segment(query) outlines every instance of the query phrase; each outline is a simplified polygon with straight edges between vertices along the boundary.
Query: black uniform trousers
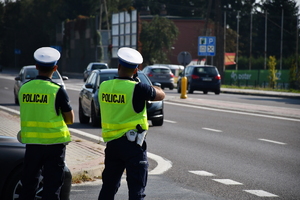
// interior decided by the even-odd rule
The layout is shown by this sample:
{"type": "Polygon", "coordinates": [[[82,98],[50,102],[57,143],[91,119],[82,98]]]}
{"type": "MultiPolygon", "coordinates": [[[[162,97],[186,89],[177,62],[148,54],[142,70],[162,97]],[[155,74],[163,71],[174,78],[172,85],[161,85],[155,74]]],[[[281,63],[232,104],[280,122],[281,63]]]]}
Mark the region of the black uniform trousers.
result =
{"type": "Polygon", "coordinates": [[[114,140],[108,142],[106,146],[105,153],[105,168],[102,174],[102,179],[103,183],[102,188],[99,195],[98,200],[113,200],[115,195],[117,192],[120,185],[121,178],[126,168],[126,176],[127,184],[129,192],[129,200],[143,200],[146,195],[144,193],[147,181],[148,173],[148,165],[146,149],[146,144],[145,140],[142,146],[140,146],[134,142],[128,141],[126,136],[121,137],[121,138],[114,140]]]}
{"type": "Polygon", "coordinates": [[[64,178],[65,156],[66,145],[62,144],[47,145],[43,145],[27,144],[26,147],[22,178],[21,177],[22,189],[20,196],[20,200],[31,200],[35,199],[35,195],[38,185],[41,173],[43,177],[43,189],[42,200],[59,200],[60,190],[63,183],[64,178]]]}

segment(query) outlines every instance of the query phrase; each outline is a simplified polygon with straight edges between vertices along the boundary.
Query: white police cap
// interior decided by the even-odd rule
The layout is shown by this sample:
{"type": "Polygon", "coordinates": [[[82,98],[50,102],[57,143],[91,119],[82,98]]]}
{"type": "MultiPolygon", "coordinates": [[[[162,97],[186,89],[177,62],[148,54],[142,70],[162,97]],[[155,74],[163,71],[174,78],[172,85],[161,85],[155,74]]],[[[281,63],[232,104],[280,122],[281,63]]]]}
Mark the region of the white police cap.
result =
{"type": "Polygon", "coordinates": [[[59,61],[60,56],[60,52],[57,50],[53,48],[49,47],[42,47],[38,49],[34,52],[34,59],[36,60],[36,64],[43,66],[50,67],[51,67],[57,64],[58,59],[59,61]]]}
{"type": "Polygon", "coordinates": [[[141,54],[136,50],[131,48],[125,47],[123,47],[119,49],[117,54],[119,59],[119,63],[123,66],[129,68],[134,68],[132,69],[139,67],[137,66],[143,62],[143,58],[141,54]]]}

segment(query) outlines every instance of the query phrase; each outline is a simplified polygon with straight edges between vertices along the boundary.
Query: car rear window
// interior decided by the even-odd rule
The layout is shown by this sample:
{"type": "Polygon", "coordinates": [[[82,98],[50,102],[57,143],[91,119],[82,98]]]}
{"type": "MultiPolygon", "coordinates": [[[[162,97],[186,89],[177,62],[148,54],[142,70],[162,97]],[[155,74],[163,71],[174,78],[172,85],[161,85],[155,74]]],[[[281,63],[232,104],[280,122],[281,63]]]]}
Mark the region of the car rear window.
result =
{"type": "Polygon", "coordinates": [[[105,69],[108,67],[106,65],[100,64],[95,64],[92,66],[92,70],[97,69],[105,69]]]}
{"type": "Polygon", "coordinates": [[[30,69],[27,69],[25,72],[25,78],[28,79],[32,79],[36,78],[36,77],[38,74],[38,70],[34,68],[30,69]]]}
{"type": "Polygon", "coordinates": [[[100,83],[103,83],[101,82],[109,80],[113,79],[119,75],[116,73],[108,73],[106,74],[101,74],[100,77],[100,83]]]}
{"type": "Polygon", "coordinates": [[[54,71],[53,76],[52,74],[52,79],[60,79],[59,75],[58,75],[57,71],[54,71]]]}
{"type": "Polygon", "coordinates": [[[138,73],[138,77],[142,83],[144,83],[148,85],[151,85],[151,83],[147,77],[144,75],[146,74],[138,73]]]}
{"type": "Polygon", "coordinates": [[[170,69],[160,68],[155,68],[151,70],[153,73],[163,73],[161,74],[165,73],[163,74],[167,73],[170,73],[170,69]]]}
{"type": "MultiPolygon", "coordinates": [[[[32,79],[36,78],[36,77],[38,74],[38,70],[34,68],[26,70],[25,74],[25,78],[28,79],[32,79]]],[[[52,74],[52,79],[60,79],[60,77],[57,71],[54,71],[53,76],[52,74]]]]}
{"type": "Polygon", "coordinates": [[[205,75],[203,74],[207,75],[205,74],[210,75],[217,75],[217,72],[215,68],[211,67],[196,67],[198,68],[194,68],[194,74],[197,75],[205,75]]]}

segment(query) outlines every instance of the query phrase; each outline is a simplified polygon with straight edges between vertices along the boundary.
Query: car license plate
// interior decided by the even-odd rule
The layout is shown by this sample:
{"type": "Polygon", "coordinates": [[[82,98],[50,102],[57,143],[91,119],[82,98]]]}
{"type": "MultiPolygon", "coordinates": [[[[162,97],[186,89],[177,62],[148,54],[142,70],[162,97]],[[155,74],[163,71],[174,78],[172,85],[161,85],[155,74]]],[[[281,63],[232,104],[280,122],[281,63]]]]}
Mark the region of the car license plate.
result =
{"type": "Polygon", "coordinates": [[[158,78],[166,78],[166,76],[158,76],[158,78]]]}
{"type": "Polygon", "coordinates": [[[204,78],[201,80],[206,81],[212,81],[212,78],[204,78]]]}

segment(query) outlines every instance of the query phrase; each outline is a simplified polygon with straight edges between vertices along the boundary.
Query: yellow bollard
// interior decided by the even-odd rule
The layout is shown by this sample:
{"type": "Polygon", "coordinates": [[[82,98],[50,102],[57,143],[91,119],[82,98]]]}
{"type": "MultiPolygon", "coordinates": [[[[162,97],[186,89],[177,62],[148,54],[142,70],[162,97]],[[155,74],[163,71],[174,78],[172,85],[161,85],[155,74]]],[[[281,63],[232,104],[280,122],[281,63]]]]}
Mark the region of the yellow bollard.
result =
{"type": "Polygon", "coordinates": [[[182,99],[186,99],[187,97],[187,93],[186,95],[187,89],[187,79],[184,75],[184,77],[182,77],[181,82],[181,94],[180,98],[182,99]]]}

